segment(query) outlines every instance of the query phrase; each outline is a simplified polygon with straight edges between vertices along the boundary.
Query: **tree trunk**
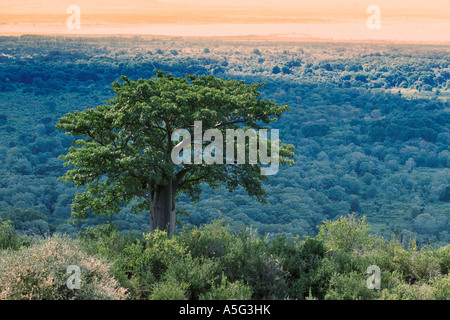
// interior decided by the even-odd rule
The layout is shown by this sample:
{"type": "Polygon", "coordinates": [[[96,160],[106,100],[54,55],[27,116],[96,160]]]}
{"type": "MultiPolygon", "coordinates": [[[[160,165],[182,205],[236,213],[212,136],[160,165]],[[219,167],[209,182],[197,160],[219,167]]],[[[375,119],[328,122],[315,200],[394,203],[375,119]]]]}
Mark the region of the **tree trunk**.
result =
{"type": "Polygon", "coordinates": [[[175,230],[176,223],[175,208],[175,187],[172,182],[165,186],[161,186],[151,193],[150,216],[150,232],[157,229],[167,231],[169,235],[173,234],[175,230]]]}

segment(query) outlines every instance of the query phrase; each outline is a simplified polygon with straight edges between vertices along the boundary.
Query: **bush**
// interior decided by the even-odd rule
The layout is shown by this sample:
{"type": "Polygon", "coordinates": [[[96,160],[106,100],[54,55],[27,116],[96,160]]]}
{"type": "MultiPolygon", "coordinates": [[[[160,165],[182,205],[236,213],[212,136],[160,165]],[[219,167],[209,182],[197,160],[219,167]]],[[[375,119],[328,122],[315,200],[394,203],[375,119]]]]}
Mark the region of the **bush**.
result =
{"type": "Polygon", "coordinates": [[[120,285],[128,289],[130,298],[134,298],[139,295],[137,292],[149,292],[151,284],[154,278],[152,274],[147,274],[141,270],[138,272],[134,269],[139,258],[143,251],[142,245],[137,237],[127,237],[118,231],[111,223],[106,224],[93,227],[87,227],[79,232],[77,238],[81,248],[85,252],[89,255],[96,256],[111,261],[111,266],[110,270],[112,275],[119,281],[120,285]],[[132,274],[140,274],[137,276],[132,277],[132,274]]]}
{"type": "Polygon", "coordinates": [[[163,231],[157,230],[151,233],[145,234],[143,240],[138,239],[134,242],[128,242],[125,246],[121,254],[116,257],[116,261],[114,269],[121,283],[130,290],[130,295],[132,299],[148,299],[152,293],[152,289],[154,284],[162,280],[163,276],[171,265],[184,260],[187,253],[186,248],[174,237],[169,237],[167,233],[163,231]]]}
{"type": "Polygon", "coordinates": [[[38,241],[32,246],[16,251],[3,251],[0,257],[0,299],[15,300],[25,299],[30,300],[82,300],[105,299],[127,299],[126,289],[122,288],[110,272],[110,265],[98,259],[89,256],[82,251],[73,239],[59,236],[53,237],[38,241]],[[70,289],[67,283],[71,275],[67,274],[68,266],[78,266],[80,271],[80,289],[70,289]]]}
{"type": "Polygon", "coordinates": [[[189,285],[182,282],[178,282],[176,279],[170,278],[165,281],[156,283],[152,287],[152,292],[150,296],[150,300],[187,300],[186,293],[189,285]]]}
{"type": "Polygon", "coordinates": [[[438,248],[438,249],[434,251],[434,255],[438,260],[441,274],[447,274],[449,273],[450,265],[450,245],[446,245],[445,247],[438,248]]]}
{"type": "Polygon", "coordinates": [[[175,237],[171,237],[164,231],[156,230],[151,233],[146,234],[144,238],[144,243],[145,247],[139,263],[151,266],[151,271],[158,280],[169,266],[178,262],[184,258],[187,253],[186,248],[180,243],[179,243],[175,237]]]}
{"type": "Polygon", "coordinates": [[[346,217],[342,216],[336,221],[324,221],[319,230],[318,237],[319,239],[323,240],[326,246],[334,250],[340,250],[345,252],[358,251],[360,252],[370,250],[375,240],[373,236],[369,234],[369,228],[366,222],[366,217],[364,216],[360,219],[358,219],[356,214],[351,214],[346,217]]]}
{"type": "Polygon", "coordinates": [[[229,231],[229,227],[224,225],[222,220],[217,220],[210,224],[204,225],[199,228],[184,228],[179,235],[179,239],[186,247],[193,257],[206,258],[218,258],[222,257],[228,253],[234,240],[235,240],[233,236],[229,231]]]}
{"type": "Polygon", "coordinates": [[[163,278],[170,282],[171,279],[178,282],[187,284],[187,291],[186,293],[189,300],[198,300],[200,296],[208,291],[212,286],[217,277],[217,263],[209,259],[201,260],[197,258],[193,258],[189,255],[187,255],[182,259],[173,263],[169,266],[163,278]]]}
{"type": "Polygon", "coordinates": [[[353,271],[347,274],[334,274],[331,278],[329,287],[325,296],[325,300],[371,300],[377,298],[378,294],[379,294],[377,290],[368,289],[366,285],[366,281],[360,272],[355,272],[353,271]]]}
{"type": "Polygon", "coordinates": [[[440,275],[448,273],[448,257],[450,246],[437,249],[427,248],[418,249],[415,241],[410,241],[407,246],[395,240],[388,242],[384,240],[378,240],[376,245],[373,250],[364,255],[364,259],[380,267],[381,270],[390,273],[395,273],[396,277],[409,284],[413,284],[418,281],[422,280],[427,281],[432,278],[440,275]]]}
{"type": "Polygon", "coordinates": [[[297,239],[288,242],[285,238],[279,237],[273,241],[271,251],[276,255],[282,258],[283,264],[283,268],[288,274],[287,280],[288,286],[288,292],[289,298],[296,299],[304,299],[311,295],[316,298],[323,299],[328,282],[329,275],[322,269],[322,263],[326,250],[322,241],[312,238],[307,238],[301,242],[297,239]]]}
{"type": "Polygon", "coordinates": [[[352,215],[333,222],[327,222],[320,228],[321,238],[287,238],[280,236],[272,238],[258,236],[255,229],[239,229],[232,234],[222,220],[201,227],[186,228],[170,237],[166,232],[158,230],[140,237],[123,235],[110,225],[87,228],[78,234],[77,241],[60,235],[46,239],[25,242],[16,233],[10,222],[0,222],[0,243],[5,250],[0,251],[0,299],[126,299],[186,300],[319,299],[348,300],[363,299],[448,299],[450,290],[449,277],[449,246],[438,248],[424,247],[419,250],[413,240],[406,245],[395,240],[390,241],[369,236],[364,221],[352,215]],[[67,287],[67,268],[70,264],[79,266],[81,273],[81,288],[72,290],[67,287]],[[381,272],[381,290],[367,289],[368,265],[377,265],[381,272]],[[108,264],[99,259],[109,259],[108,264]],[[367,237],[369,244],[364,242],[367,237]]]}
{"type": "Polygon", "coordinates": [[[425,282],[422,282],[411,285],[398,281],[390,288],[382,291],[381,296],[381,300],[450,300],[450,275],[444,275],[446,276],[433,278],[429,283],[425,282]]]}
{"type": "Polygon", "coordinates": [[[395,251],[395,253],[391,260],[391,265],[395,267],[398,270],[402,272],[406,279],[410,278],[414,281],[421,280],[427,280],[440,274],[440,267],[438,259],[434,257],[431,250],[427,250],[423,248],[419,251],[415,243],[415,242],[411,242],[407,250],[398,246],[395,251]]]}
{"type": "Polygon", "coordinates": [[[286,278],[288,274],[283,268],[282,259],[273,254],[268,251],[268,243],[267,238],[257,237],[256,232],[251,229],[246,229],[238,232],[230,250],[225,256],[219,260],[225,275],[232,281],[246,281],[252,288],[254,299],[281,299],[286,296],[287,288],[286,278]]]}
{"type": "Polygon", "coordinates": [[[90,255],[98,255],[101,257],[111,260],[115,260],[116,256],[122,252],[127,244],[127,242],[124,236],[118,232],[112,224],[106,224],[93,227],[88,227],[80,231],[77,237],[82,248],[86,252],[90,255]]]}
{"type": "Polygon", "coordinates": [[[21,242],[17,233],[13,226],[11,221],[2,221],[0,218],[0,249],[7,249],[16,250],[21,246],[21,242]]]}
{"type": "Polygon", "coordinates": [[[228,281],[226,277],[222,277],[219,285],[213,285],[211,289],[207,292],[200,295],[200,300],[250,300],[252,296],[252,290],[250,286],[240,281],[236,281],[232,283],[228,281]]]}

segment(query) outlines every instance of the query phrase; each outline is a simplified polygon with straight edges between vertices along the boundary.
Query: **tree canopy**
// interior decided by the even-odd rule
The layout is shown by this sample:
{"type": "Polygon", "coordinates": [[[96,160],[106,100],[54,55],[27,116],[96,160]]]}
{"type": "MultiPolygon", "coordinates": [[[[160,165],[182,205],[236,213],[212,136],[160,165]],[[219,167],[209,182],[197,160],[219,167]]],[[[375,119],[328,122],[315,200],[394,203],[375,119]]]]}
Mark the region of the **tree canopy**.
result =
{"type": "MultiPolygon", "coordinates": [[[[243,164],[231,163],[208,165],[204,163],[174,163],[171,156],[174,145],[173,131],[180,129],[188,130],[193,136],[195,121],[201,121],[203,133],[208,128],[217,129],[224,133],[229,129],[251,128],[256,130],[278,119],[289,106],[277,106],[274,101],[258,99],[261,83],[246,84],[242,81],[217,78],[212,75],[177,77],[158,71],[156,77],[134,81],[122,75],[122,83],[116,81],[112,85],[116,96],[104,105],[68,114],[58,120],[57,128],[79,138],[62,158],[71,169],[61,178],[67,182],[73,182],[77,187],[86,186],[83,192],[77,193],[72,204],[72,214],[81,218],[88,212],[107,215],[118,213],[122,205],[136,199],[133,211],[150,210],[151,229],[159,228],[173,232],[175,225],[175,203],[177,194],[185,193],[193,200],[198,200],[201,190],[198,184],[205,183],[214,189],[225,184],[230,192],[240,185],[252,196],[263,202],[266,193],[261,182],[268,178],[260,174],[261,160],[254,164],[247,163],[243,164]]],[[[281,144],[279,151],[279,162],[283,164],[292,162],[293,146],[281,144]]],[[[209,141],[202,141],[204,147],[209,141]]]]}

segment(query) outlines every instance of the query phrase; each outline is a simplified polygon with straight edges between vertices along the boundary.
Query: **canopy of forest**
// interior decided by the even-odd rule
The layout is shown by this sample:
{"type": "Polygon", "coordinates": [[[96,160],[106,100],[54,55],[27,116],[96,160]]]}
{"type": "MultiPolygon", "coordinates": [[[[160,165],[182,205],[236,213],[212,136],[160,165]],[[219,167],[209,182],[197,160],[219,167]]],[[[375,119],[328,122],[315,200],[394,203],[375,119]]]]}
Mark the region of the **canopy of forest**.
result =
{"type": "Polygon", "coordinates": [[[388,238],[394,234],[404,238],[416,238],[419,244],[445,245],[450,242],[448,215],[450,211],[450,101],[450,56],[448,46],[250,41],[238,41],[215,39],[145,38],[91,38],[23,36],[0,38],[0,219],[12,221],[19,232],[25,234],[56,233],[76,234],[80,229],[111,220],[120,231],[139,233],[147,231],[149,214],[134,215],[126,205],[116,217],[89,217],[77,224],[71,224],[70,204],[78,188],[55,180],[67,171],[58,156],[66,153],[73,139],[55,128],[56,120],[67,113],[100,105],[113,96],[112,83],[124,75],[133,80],[153,77],[156,70],[167,71],[175,76],[213,74],[217,77],[240,79],[248,83],[263,82],[267,85],[261,89],[261,98],[274,100],[278,105],[289,105],[290,109],[274,125],[280,132],[281,142],[295,145],[295,165],[283,167],[264,184],[268,194],[266,206],[261,204],[239,189],[230,194],[224,189],[215,190],[205,189],[199,202],[194,204],[182,195],[179,199],[180,224],[200,225],[226,216],[236,228],[242,224],[256,228],[260,234],[281,234],[285,236],[315,236],[321,222],[354,212],[366,216],[375,233],[388,238]]]}

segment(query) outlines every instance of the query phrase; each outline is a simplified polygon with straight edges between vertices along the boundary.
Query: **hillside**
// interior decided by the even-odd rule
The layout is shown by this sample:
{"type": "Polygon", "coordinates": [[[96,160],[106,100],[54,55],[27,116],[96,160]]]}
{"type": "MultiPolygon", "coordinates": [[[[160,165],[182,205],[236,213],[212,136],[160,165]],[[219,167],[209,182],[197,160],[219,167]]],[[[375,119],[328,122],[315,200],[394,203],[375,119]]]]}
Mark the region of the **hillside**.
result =
{"type": "Polygon", "coordinates": [[[90,216],[76,225],[70,223],[70,203],[77,190],[73,186],[56,181],[66,170],[57,156],[67,153],[72,139],[55,129],[56,120],[67,113],[101,105],[114,94],[109,84],[125,75],[134,80],[152,77],[155,69],[169,72],[176,76],[187,74],[213,74],[218,77],[241,79],[247,83],[266,82],[260,98],[275,100],[279,105],[287,104],[292,108],[273,125],[280,130],[281,142],[295,144],[295,165],[282,167],[266,184],[268,204],[263,206],[240,191],[229,193],[225,190],[205,190],[199,202],[194,204],[181,195],[177,208],[188,215],[180,217],[180,223],[198,226],[220,218],[229,219],[232,229],[238,229],[242,224],[255,227],[260,235],[316,236],[321,222],[354,212],[366,216],[374,233],[389,239],[394,235],[402,239],[416,238],[419,245],[432,244],[440,247],[450,242],[448,215],[450,211],[450,113],[450,51],[448,46],[356,43],[318,43],[249,39],[139,38],[94,38],[23,36],[0,38],[0,197],[0,219],[13,221],[15,227],[20,233],[30,235],[51,234],[57,232],[75,235],[80,229],[111,220],[118,230],[140,234],[148,229],[148,214],[134,215],[127,206],[115,217],[90,216]]]}

